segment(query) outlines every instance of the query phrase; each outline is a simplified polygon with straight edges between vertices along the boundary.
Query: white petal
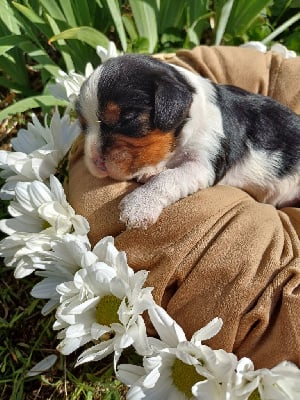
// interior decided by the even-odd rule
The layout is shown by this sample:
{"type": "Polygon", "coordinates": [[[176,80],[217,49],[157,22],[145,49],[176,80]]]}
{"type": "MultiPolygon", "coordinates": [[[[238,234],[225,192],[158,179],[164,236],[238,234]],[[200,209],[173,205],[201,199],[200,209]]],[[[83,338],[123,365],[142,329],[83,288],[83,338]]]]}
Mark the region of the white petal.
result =
{"type": "Polygon", "coordinates": [[[137,318],[136,325],[135,323],[134,330],[135,328],[134,334],[132,328],[129,329],[128,333],[132,335],[134,339],[134,341],[133,345],[139,355],[151,355],[152,351],[152,348],[150,347],[146,331],[146,328],[144,320],[140,314],[137,318]]]}
{"type": "Polygon", "coordinates": [[[85,69],[85,77],[87,78],[93,73],[94,69],[91,63],[87,63],[85,69]]]}
{"type": "Polygon", "coordinates": [[[11,200],[15,195],[15,193],[16,181],[6,181],[2,187],[1,186],[0,195],[0,199],[3,200],[11,200]]]}
{"type": "Polygon", "coordinates": [[[80,215],[77,215],[72,218],[72,223],[75,231],[77,235],[81,235],[83,236],[87,234],[90,231],[90,227],[88,222],[86,218],[80,215]]]}
{"type": "Polygon", "coordinates": [[[66,201],[66,198],[63,187],[59,180],[53,175],[51,175],[50,178],[50,187],[54,197],[57,201],[62,201],[60,202],[66,201]]]}
{"type": "Polygon", "coordinates": [[[267,47],[261,42],[257,41],[251,41],[241,45],[240,47],[246,47],[253,48],[261,52],[265,53],[267,51],[267,47]]]}
{"type": "Polygon", "coordinates": [[[155,368],[146,375],[143,381],[143,386],[146,388],[154,388],[160,377],[161,376],[159,368],[155,368]]]}
{"type": "Polygon", "coordinates": [[[105,261],[107,251],[107,247],[109,243],[114,244],[114,238],[111,236],[107,236],[103,238],[94,246],[93,251],[101,261],[105,261]]]}
{"type": "Polygon", "coordinates": [[[61,278],[57,277],[56,279],[52,277],[50,278],[46,278],[44,279],[33,287],[30,293],[33,297],[43,299],[48,299],[52,297],[57,294],[56,290],[56,286],[61,283],[61,278]]]}
{"type": "Polygon", "coordinates": [[[133,344],[134,340],[132,336],[128,334],[123,334],[120,339],[119,342],[119,348],[123,349],[127,348],[133,344]]]}
{"type": "Polygon", "coordinates": [[[52,201],[53,200],[53,196],[52,196],[50,191],[47,186],[43,183],[38,181],[33,181],[28,187],[28,192],[32,203],[35,208],[37,208],[44,204],[52,201]]]}
{"type": "Polygon", "coordinates": [[[223,324],[223,322],[221,318],[215,318],[212,320],[205,326],[193,334],[191,342],[192,340],[196,346],[200,345],[202,341],[207,340],[211,338],[217,334],[221,329],[223,324]]]}
{"type": "Polygon", "coordinates": [[[133,385],[139,379],[145,375],[145,371],[143,367],[138,366],[130,364],[120,364],[117,371],[118,377],[121,381],[123,383],[129,386],[133,385]]]}
{"type": "Polygon", "coordinates": [[[213,380],[206,380],[196,383],[192,388],[192,392],[195,397],[200,400],[215,399],[225,399],[224,392],[222,395],[222,391],[220,386],[218,382],[213,380]]]}
{"type": "Polygon", "coordinates": [[[108,355],[112,353],[114,350],[114,345],[113,347],[114,340],[110,339],[92,347],[83,352],[78,358],[75,366],[77,366],[83,363],[93,361],[98,361],[104,358],[108,355]]]}
{"type": "MultiPolygon", "coordinates": [[[[29,213],[33,212],[35,207],[32,203],[29,193],[29,189],[30,183],[28,182],[18,182],[15,187],[16,201],[23,209],[29,213]]],[[[12,202],[10,206],[14,206],[14,202],[12,202]]]]}
{"type": "Polygon", "coordinates": [[[27,372],[26,376],[29,377],[39,375],[44,372],[48,370],[54,365],[57,360],[57,355],[53,355],[55,354],[48,356],[38,363],[32,368],[27,372]]]}
{"type": "Polygon", "coordinates": [[[58,83],[54,83],[56,84],[49,84],[47,87],[50,93],[56,98],[68,101],[69,100],[64,86],[58,83]]]}
{"type": "Polygon", "coordinates": [[[72,308],[72,314],[81,314],[87,311],[95,308],[95,307],[99,302],[99,297],[96,297],[89,299],[80,304],[76,307],[72,308]]]}
{"type": "Polygon", "coordinates": [[[82,256],[80,262],[80,266],[81,264],[82,268],[85,268],[92,265],[97,262],[98,259],[96,255],[90,251],[86,251],[82,256]]]}
{"type": "Polygon", "coordinates": [[[82,324],[77,324],[69,326],[66,330],[65,333],[65,337],[68,338],[77,338],[86,335],[90,335],[90,327],[86,325],[81,323],[82,324]]]}
{"type": "Polygon", "coordinates": [[[61,352],[61,353],[65,355],[69,355],[80,347],[89,342],[91,339],[90,335],[86,335],[86,336],[77,337],[77,338],[72,337],[71,339],[67,338],[62,341],[57,347],[57,350],[61,352]]]}
{"type": "Polygon", "coordinates": [[[168,344],[169,347],[176,347],[179,342],[187,340],[185,334],[183,330],[168,314],[162,307],[157,306],[149,309],[148,312],[151,320],[162,341],[168,344]]]}
{"type": "Polygon", "coordinates": [[[32,158],[31,163],[31,168],[36,178],[37,179],[43,181],[47,179],[51,174],[55,173],[57,166],[57,160],[59,152],[58,151],[54,151],[50,154],[44,155],[43,159],[37,158],[32,158]]]}
{"type": "Polygon", "coordinates": [[[293,58],[297,57],[297,55],[295,51],[289,50],[288,51],[287,47],[279,43],[274,43],[276,44],[272,45],[270,50],[274,52],[276,52],[280,54],[285,58],[293,58]]]}
{"type": "Polygon", "coordinates": [[[18,217],[4,220],[6,219],[0,221],[0,230],[9,235],[20,232],[33,233],[37,233],[41,231],[42,229],[42,221],[37,219],[38,218],[33,218],[27,215],[23,215],[18,217]]]}
{"type": "Polygon", "coordinates": [[[44,305],[41,311],[41,313],[43,316],[47,316],[48,314],[52,312],[58,307],[59,303],[59,297],[58,299],[54,298],[52,298],[44,305]]]}
{"type": "Polygon", "coordinates": [[[111,328],[107,326],[103,325],[99,325],[101,324],[95,322],[95,323],[92,324],[91,329],[91,335],[94,340],[98,340],[101,336],[107,333],[111,332],[111,328]]]}

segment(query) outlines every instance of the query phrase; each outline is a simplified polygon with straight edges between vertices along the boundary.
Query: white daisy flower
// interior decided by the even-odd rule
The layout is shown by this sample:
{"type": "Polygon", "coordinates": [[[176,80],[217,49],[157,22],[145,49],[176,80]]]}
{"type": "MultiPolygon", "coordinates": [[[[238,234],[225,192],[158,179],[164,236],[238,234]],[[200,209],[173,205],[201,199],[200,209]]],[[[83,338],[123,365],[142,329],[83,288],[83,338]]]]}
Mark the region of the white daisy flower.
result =
{"type": "Polygon", "coordinates": [[[78,95],[82,84],[91,74],[93,72],[93,68],[91,63],[87,63],[85,69],[85,73],[84,75],[74,72],[76,71],[71,71],[67,73],[61,70],[59,72],[60,77],[55,78],[56,84],[52,84],[48,85],[48,89],[53,96],[57,98],[62,99],[69,101],[73,103],[78,95]]]}
{"type": "MultiPolygon", "coordinates": [[[[59,72],[59,77],[55,78],[56,84],[48,84],[48,89],[53,96],[57,98],[69,101],[73,104],[80,92],[80,88],[84,81],[90,76],[94,69],[91,63],[87,63],[85,69],[84,75],[71,71],[67,73],[61,70],[59,72]]],[[[119,56],[114,42],[110,41],[107,49],[101,46],[96,46],[96,51],[102,62],[102,63],[108,59],[114,57],[119,56]]]]}
{"type": "Polygon", "coordinates": [[[38,150],[43,150],[60,151],[62,157],[66,154],[73,142],[80,132],[80,130],[77,122],[71,123],[69,114],[65,114],[61,117],[57,109],[55,109],[49,125],[47,123],[45,116],[44,127],[39,121],[35,114],[32,115],[32,123],[29,123],[27,129],[21,129],[18,133],[17,137],[12,140],[13,150],[31,154],[38,150]]]}
{"type": "Polygon", "coordinates": [[[64,329],[58,334],[58,338],[62,340],[57,349],[64,354],[69,354],[88,342],[96,342],[96,344],[86,350],[78,357],[77,365],[90,361],[97,361],[114,352],[114,362],[115,366],[123,349],[133,345],[139,354],[147,354],[150,350],[148,346],[145,325],[141,314],[147,309],[155,305],[151,294],[152,288],[143,288],[148,272],[144,271],[134,272],[127,264],[125,252],[115,252],[116,248],[108,257],[113,261],[111,266],[103,262],[99,262],[77,271],[72,282],[67,282],[58,286],[57,290],[61,296],[62,304],[58,307],[56,315],[57,320],[54,325],[55,330],[64,329]]]}
{"type": "Polygon", "coordinates": [[[114,42],[112,41],[110,41],[107,49],[101,46],[97,46],[96,49],[96,51],[102,62],[102,63],[111,58],[117,57],[118,55],[118,53],[114,42]]]}
{"type": "MultiPolygon", "coordinates": [[[[285,46],[279,43],[275,43],[270,47],[270,51],[272,51],[281,54],[285,59],[297,57],[297,53],[295,51],[291,50],[290,50],[285,46]]],[[[253,48],[265,54],[268,50],[267,46],[262,42],[258,41],[250,41],[241,45],[240,46],[240,47],[251,48],[253,48]]]]}
{"type": "Polygon", "coordinates": [[[252,400],[255,400],[255,396],[256,390],[258,386],[258,379],[247,379],[246,375],[250,370],[250,372],[254,371],[254,364],[248,357],[244,357],[238,361],[236,368],[236,373],[233,380],[232,379],[231,385],[230,396],[227,397],[231,400],[247,400],[251,395],[253,396],[252,400]]]}
{"type": "Polygon", "coordinates": [[[297,53],[295,52],[296,51],[290,50],[285,46],[279,43],[276,43],[272,45],[270,49],[271,51],[276,52],[280,54],[286,59],[293,58],[297,57],[297,53]]]}
{"type": "MultiPolygon", "coordinates": [[[[295,364],[285,361],[270,369],[257,369],[259,370],[245,372],[244,379],[247,380],[249,385],[257,385],[257,389],[254,390],[249,397],[249,400],[265,400],[269,399],[280,400],[295,400],[300,398],[300,369],[295,364]]],[[[239,390],[236,394],[243,394],[243,390],[239,390]]]]}
{"type": "Polygon", "coordinates": [[[7,209],[13,218],[0,220],[0,230],[10,236],[0,241],[0,256],[5,257],[4,261],[7,266],[15,267],[15,276],[19,278],[28,275],[35,270],[30,260],[32,255],[37,251],[51,250],[50,241],[67,233],[73,233],[77,235],[86,235],[89,230],[89,226],[87,221],[84,217],[77,215],[67,201],[62,185],[57,178],[52,175],[50,177],[50,188],[43,183],[38,181],[30,182],[18,182],[15,191],[15,200],[11,202],[7,209]]]}
{"type": "Polygon", "coordinates": [[[50,250],[51,248],[49,235],[36,234],[32,234],[20,232],[21,233],[16,233],[1,240],[0,243],[0,256],[4,258],[4,264],[8,267],[15,268],[14,274],[16,278],[22,278],[32,273],[34,269],[31,257],[35,251],[50,250]]]}
{"type": "Polygon", "coordinates": [[[267,50],[267,46],[263,43],[259,41],[250,41],[245,43],[241,45],[240,46],[240,47],[251,48],[255,49],[263,53],[265,53],[267,50]]]}
{"type": "Polygon", "coordinates": [[[38,252],[31,258],[33,266],[35,270],[35,275],[45,278],[33,287],[31,294],[34,298],[49,299],[41,311],[44,316],[56,308],[60,302],[60,296],[56,289],[59,284],[73,280],[75,274],[79,269],[88,267],[98,262],[107,262],[113,260],[118,252],[114,246],[114,239],[111,237],[105,237],[97,243],[92,251],[88,236],[79,236],[67,234],[62,237],[51,244],[52,251],[38,252]]]}
{"type": "Polygon", "coordinates": [[[212,321],[193,335],[190,341],[188,341],[181,327],[160,307],[156,307],[148,311],[152,322],[161,339],[149,338],[149,342],[152,347],[153,355],[149,357],[144,357],[143,368],[130,365],[119,365],[118,371],[120,380],[130,386],[127,399],[139,399],[143,398],[152,399],[158,398],[179,400],[200,398],[199,392],[206,394],[207,398],[218,398],[226,395],[228,385],[232,380],[237,362],[237,357],[222,350],[215,351],[202,344],[202,341],[210,338],[219,332],[223,322],[217,318],[212,321]]]}
{"type": "Polygon", "coordinates": [[[48,127],[45,117],[45,126],[42,125],[34,114],[32,116],[32,123],[29,123],[27,129],[23,129],[19,130],[17,137],[12,139],[11,142],[15,151],[12,152],[8,151],[0,150],[0,168],[4,171],[1,171],[0,176],[7,181],[0,190],[0,199],[12,199],[15,193],[15,187],[18,181],[28,182],[36,180],[44,181],[57,171],[59,164],[70,148],[72,143],[79,134],[80,130],[78,122],[71,123],[69,115],[66,114],[61,118],[56,108],[48,127]]]}

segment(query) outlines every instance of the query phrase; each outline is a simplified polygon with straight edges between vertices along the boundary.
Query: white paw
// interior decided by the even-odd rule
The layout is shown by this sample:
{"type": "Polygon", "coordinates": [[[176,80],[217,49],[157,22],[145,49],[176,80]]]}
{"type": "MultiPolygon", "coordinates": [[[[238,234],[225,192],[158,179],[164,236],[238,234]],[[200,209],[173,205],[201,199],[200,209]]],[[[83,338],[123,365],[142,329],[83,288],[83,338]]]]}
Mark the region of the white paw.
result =
{"type": "Polygon", "coordinates": [[[156,222],[159,217],[162,211],[163,207],[159,203],[158,199],[150,195],[148,191],[142,187],[135,190],[124,197],[119,206],[120,212],[120,219],[129,229],[136,228],[140,228],[145,229],[156,222]]]}

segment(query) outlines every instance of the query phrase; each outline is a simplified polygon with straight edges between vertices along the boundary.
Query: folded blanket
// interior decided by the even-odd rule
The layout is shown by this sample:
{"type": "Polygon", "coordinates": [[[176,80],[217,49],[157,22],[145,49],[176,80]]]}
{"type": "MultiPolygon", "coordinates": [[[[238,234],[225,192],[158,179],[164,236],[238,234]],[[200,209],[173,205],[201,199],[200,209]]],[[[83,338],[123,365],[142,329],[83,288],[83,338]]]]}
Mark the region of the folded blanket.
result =
{"type": "MultiPolygon", "coordinates": [[[[97,179],[89,174],[83,162],[83,137],[74,144],[70,155],[68,193],[69,201],[78,213],[84,215],[89,221],[91,228],[89,236],[93,244],[106,235],[114,235],[117,248],[126,251],[129,265],[136,270],[145,269],[149,270],[147,285],[154,287],[154,297],[183,328],[188,337],[216,316],[223,318],[224,325],[219,334],[206,343],[211,346],[234,352],[238,357],[247,356],[253,360],[256,368],[271,367],[284,360],[290,360],[300,365],[300,210],[295,208],[276,209],[272,206],[258,203],[246,193],[238,189],[220,185],[207,189],[181,200],[165,209],[157,223],[146,230],[127,230],[119,220],[118,204],[125,194],[137,187],[135,182],[116,182],[109,178],[97,179]]],[[[217,81],[240,85],[253,91],[271,95],[277,94],[283,102],[300,111],[300,93],[295,84],[296,74],[300,78],[299,59],[277,61],[281,56],[260,53],[252,49],[220,47],[198,47],[191,51],[179,51],[172,61],[188,67],[187,62],[191,63],[191,68],[217,81]],[[268,66],[279,65],[277,73],[284,77],[285,83],[267,76],[268,66]],[[281,66],[290,60],[288,70],[293,70],[292,60],[299,71],[287,76],[281,66]],[[280,94],[286,84],[288,93],[280,94]]],[[[148,331],[154,333],[149,325],[148,331]]]]}

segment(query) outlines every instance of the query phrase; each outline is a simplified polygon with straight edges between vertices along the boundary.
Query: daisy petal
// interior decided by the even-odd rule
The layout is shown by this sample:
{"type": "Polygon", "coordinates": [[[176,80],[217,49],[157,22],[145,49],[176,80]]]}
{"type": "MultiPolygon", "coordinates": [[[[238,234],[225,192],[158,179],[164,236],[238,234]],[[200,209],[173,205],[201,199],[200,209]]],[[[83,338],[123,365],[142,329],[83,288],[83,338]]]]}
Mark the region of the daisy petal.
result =
{"type": "Polygon", "coordinates": [[[166,343],[171,347],[176,347],[179,342],[187,340],[185,334],[183,330],[167,313],[162,307],[157,306],[149,309],[148,312],[151,320],[162,341],[166,343]]]}

